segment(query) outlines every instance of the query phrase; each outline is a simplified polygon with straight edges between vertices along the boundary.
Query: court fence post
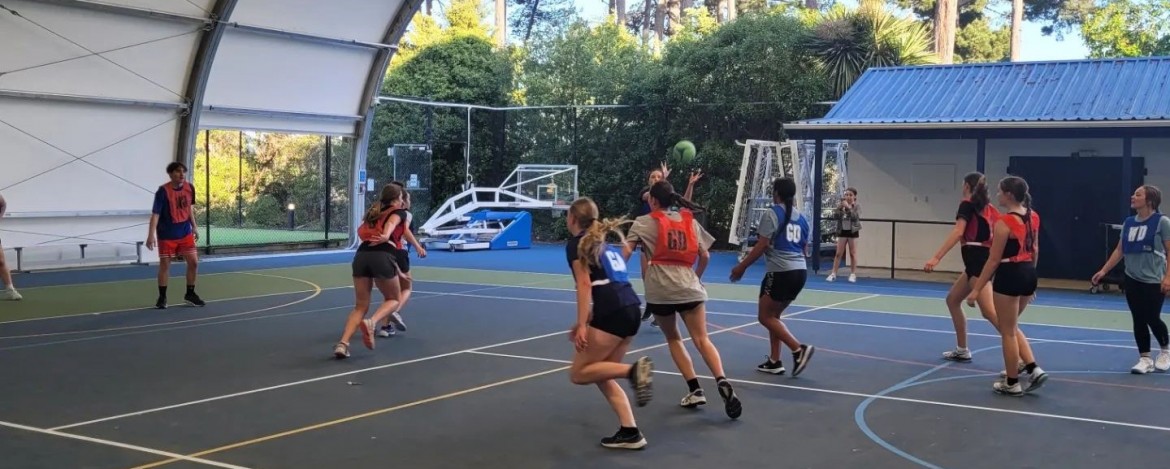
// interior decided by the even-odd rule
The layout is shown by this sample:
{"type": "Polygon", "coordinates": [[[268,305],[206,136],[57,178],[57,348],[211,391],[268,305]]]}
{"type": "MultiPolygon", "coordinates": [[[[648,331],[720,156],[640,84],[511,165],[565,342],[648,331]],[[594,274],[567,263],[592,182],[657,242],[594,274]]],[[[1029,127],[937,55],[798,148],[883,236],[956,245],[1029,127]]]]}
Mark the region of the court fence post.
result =
{"type": "Polygon", "coordinates": [[[890,252],[891,256],[890,267],[890,279],[896,279],[896,243],[897,225],[897,221],[895,220],[891,222],[891,237],[890,252]]]}

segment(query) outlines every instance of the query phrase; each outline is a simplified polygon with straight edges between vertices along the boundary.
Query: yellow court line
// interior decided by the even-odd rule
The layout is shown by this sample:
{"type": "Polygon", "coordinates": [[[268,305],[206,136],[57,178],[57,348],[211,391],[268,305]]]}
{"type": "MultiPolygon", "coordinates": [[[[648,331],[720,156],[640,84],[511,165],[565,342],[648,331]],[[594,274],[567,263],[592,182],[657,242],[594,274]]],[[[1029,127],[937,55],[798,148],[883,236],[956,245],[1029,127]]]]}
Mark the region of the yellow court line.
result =
{"type": "Polygon", "coordinates": [[[302,283],[310,286],[312,294],[304,298],[274,306],[241,312],[191,319],[140,325],[108,328],[67,331],[48,333],[11,336],[0,336],[0,340],[5,340],[52,337],[83,334],[124,331],[150,328],[171,326],[190,323],[203,322],[219,319],[251,315],[296,305],[310,300],[320,295],[324,289],[319,285],[306,280],[290,277],[256,273],[247,273],[241,272],[241,274],[283,279],[302,283]]]}
{"type": "MultiPolygon", "coordinates": [[[[566,370],[571,367],[565,366],[554,369],[514,378],[417,401],[389,408],[377,410],[358,415],[347,417],[236,443],[231,444],[187,455],[187,457],[199,457],[252,445],[288,436],[382,414],[427,403],[450,398],[486,389],[566,370]]],[[[812,308],[794,313],[790,317],[804,314],[878,296],[871,295],[865,297],[852,299],[828,305],[812,308]]],[[[754,320],[753,322],[709,332],[708,336],[731,332],[757,324],[754,320]]],[[[132,468],[133,469],[147,469],[181,461],[181,459],[170,459],[132,468]]],[[[637,353],[668,346],[667,342],[628,351],[627,354],[637,353]]],[[[682,339],[690,342],[690,337],[682,339]]],[[[471,351],[459,352],[466,353],[471,351]]]]}
{"type": "MultiPolygon", "coordinates": [[[[500,381],[441,395],[415,401],[395,406],[300,428],[241,442],[231,444],[185,456],[186,460],[243,447],[344,423],[375,416],[476,392],[550,374],[567,370],[570,366],[563,366],[557,368],[500,381]]],[[[185,460],[180,458],[174,458],[132,468],[133,469],[147,469],[161,466],[185,460]]]]}

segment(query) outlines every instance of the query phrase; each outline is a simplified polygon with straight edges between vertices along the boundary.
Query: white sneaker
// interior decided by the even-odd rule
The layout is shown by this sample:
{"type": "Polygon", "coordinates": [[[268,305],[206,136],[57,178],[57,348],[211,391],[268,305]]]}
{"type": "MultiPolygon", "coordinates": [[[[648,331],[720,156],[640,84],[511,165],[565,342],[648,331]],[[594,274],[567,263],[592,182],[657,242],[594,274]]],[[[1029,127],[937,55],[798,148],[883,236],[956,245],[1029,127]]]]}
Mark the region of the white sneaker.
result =
{"type": "Polygon", "coordinates": [[[705,396],[701,388],[686,395],[680,402],[680,406],[688,408],[693,408],[707,403],[705,396]]]}
{"type": "Polygon", "coordinates": [[[1020,381],[1013,385],[1007,385],[1006,380],[998,380],[993,383],[993,390],[997,393],[1016,397],[1025,395],[1024,394],[1020,381]]]}
{"type": "Polygon", "coordinates": [[[849,278],[848,276],[848,281],[851,283],[856,283],[857,278],[855,274],[850,274],[849,278]]]}
{"type": "Polygon", "coordinates": [[[1047,373],[1042,370],[1039,366],[1036,366],[1031,373],[1026,373],[1028,376],[1028,387],[1024,389],[1024,393],[1030,393],[1040,388],[1047,381],[1048,377],[1047,373]]]}
{"type": "Polygon", "coordinates": [[[1144,374],[1149,373],[1154,371],[1154,363],[1152,359],[1144,356],[1139,359],[1138,363],[1131,368],[1131,373],[1136,374],[1144,374]]]}
{"type": "Polygon", "coordinates": [[[827,282],[834,282],[836,278],[836,274],[830,274],[826,279],[827,282]]]}
{"type": "MultiPolygon", "coordinates": [[[[972,356],[970,350],[956,347],[954,350],[944,352],[942,357],[946,360],[961,362],[968,362],[972,361],[972,356]]],[[[1006,376],[1005,372],[1004,376],[1006,376]]]]}
{"type": "Polygon", "coordinates": [[[1163,350],[1158,356],[1155,362],[1155,368],[1160,371],[1165,371],[1170,370],[1170,351],[1163,350]]]}
{"type": "Polygon", "coordinates": [[[14,301],[18,301],[22,300],[22,296],[12,287],[8,288],[0,291],[0,300],[14,301]]]}

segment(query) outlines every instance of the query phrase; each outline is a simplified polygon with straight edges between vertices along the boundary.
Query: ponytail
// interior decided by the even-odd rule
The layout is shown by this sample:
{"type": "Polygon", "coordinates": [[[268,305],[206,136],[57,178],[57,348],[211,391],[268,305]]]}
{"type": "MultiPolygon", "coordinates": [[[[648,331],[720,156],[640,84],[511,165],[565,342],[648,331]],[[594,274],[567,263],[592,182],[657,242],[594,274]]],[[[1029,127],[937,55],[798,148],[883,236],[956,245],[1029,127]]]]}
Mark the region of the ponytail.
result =
{"type": "Polygon", "coordinates": [[[705,207],[701,206],[686,198],[676,193],[673,193],[673,197],[672,204],[688,209],[696,213],[704,212],[706,210],[705,207]]]}
{"type": "Polygon", "coordinates": [[[375,225],[382,216],[384,210],[391,207],[397,201],[402,197],[403,189],[393,183],[389,183],[384,186],[380,192],[379,199],[372,204],[364,217],[364,221],[372,226],[375,225]]]}
{"type": "Polygon", "coordinates": [[[796,192],[795,181],[791,178],[784,177],[774,179],[772,185],[772,194],[774,199],[780,199],[784,205],[785,209],[785,214],[783,222],[776,228],[783,231],[792,220],[793,202],[796,192]]]}
{"type": "Polygon", "coordinates": [[[606,243],[607,235],[612,232],[617,235],[618,239],[625,244],[625,237],[623,232],[619,229],[622,225],[632,222],[624,217],[623,217],[618,219],[592,220],[582,237],[578,245],[578,259],[585,259],[588,265],[599,266],[602,245],[606,243]]]}
{"type": "Polygon", "coordinates": [[[376,223],[381,216],[383,210],[382,201],[376,201],[371,205],[364,218],[364,221],[372,225],[376,223]]]}
{"type": "Polygon", "coordinates": [[[971,195],[970,202],[974,205],[976,213],[982,212],[990,202],[986,181],[986,177],[982,173],[976,172],[971,172],[964,177],[964,181],[971,189],[971,195]]]}

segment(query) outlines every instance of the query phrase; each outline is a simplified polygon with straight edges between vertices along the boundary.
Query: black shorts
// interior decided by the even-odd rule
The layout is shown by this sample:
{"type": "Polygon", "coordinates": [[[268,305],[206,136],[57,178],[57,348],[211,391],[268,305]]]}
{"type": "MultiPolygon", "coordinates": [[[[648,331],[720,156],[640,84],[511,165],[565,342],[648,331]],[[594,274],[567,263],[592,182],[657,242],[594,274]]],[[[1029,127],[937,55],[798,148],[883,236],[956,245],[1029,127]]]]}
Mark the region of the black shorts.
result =
{"type": "Polygon", "coordinates": [[[990,249],[982,246],[967,246],[965,245],[961,247],[961,253],[964,264],[964,273],[972,280],[980,276],[989,258],[990,249]]]}
{"type": "Polygon", "coordinates": [[[594,309],[589,324],[589,326],[624,339],[636,335],[639,330],[641,322],[641,312],[640,305],[635,304],[614,309],[594,309]]]}
{"type": "Polygon", "coordinates": [[[837,238],[859,238],[859,231],[837,231],[837,238]]]}
{"type": "Polygon", "coordinates": [[[1008,296],[1025,297],[1033,295],[1037,291],[1038,281],[1037,274],[1033,262],[1001,262],[996,270],[992,288],[993,292],[1008,296]]]}
{"type": "Polygon", "coordinates": [[[803,269],[792,270],[779,272],[767,272],[762,281],[759,296],[762,297],[766,295],[776,302],[791,302],[795,300],[806,284],[807,278],[807,270],[803,269]]]}
{"type": "Polygon", "coordinates": [[[680,314],[693,310],[701,305],[705,302],[687,302],[689,303],[671,304],[664,304],[646,303],[646,310],[656,316],[670,316],[677,313],[680,314]]]}
{"type": "Polygon", "coordinates": [[[393,254],[389,251],[375,250],[359,250],[355,254],[352,264],[352,275],[355,277],[381,279],[391,279],[397,277],[398,273],[398,268],[395,262],[393,254]]]}
{"type": "Polygon", "coordinates": [[[405,273],[410,273],[410,259],[409,252],[403,249],[395,249],[393,252],[395,262],[400,272],[405,273]]]}

